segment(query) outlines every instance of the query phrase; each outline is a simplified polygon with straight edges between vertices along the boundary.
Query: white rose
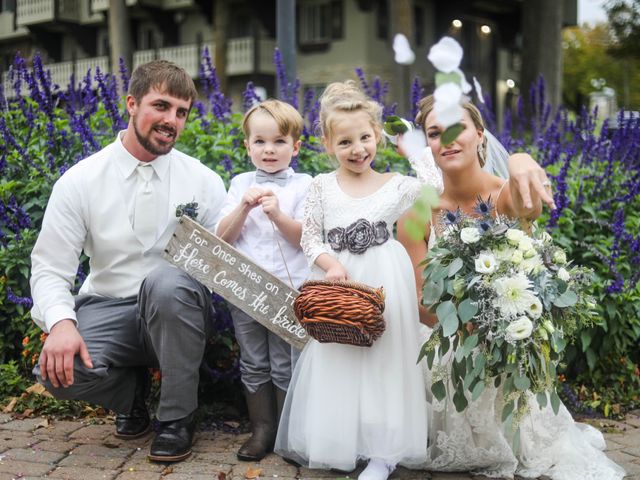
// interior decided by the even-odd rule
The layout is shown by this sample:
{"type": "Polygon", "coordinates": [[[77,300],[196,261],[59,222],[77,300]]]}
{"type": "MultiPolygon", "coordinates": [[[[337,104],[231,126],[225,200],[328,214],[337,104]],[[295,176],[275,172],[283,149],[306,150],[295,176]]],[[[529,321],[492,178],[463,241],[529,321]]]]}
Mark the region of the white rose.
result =
{"type": "Polygon", "coordinates": [[[434,92],[434,106],[433,111],[437,120],[445,129],[461,121],[463,117],[463,108],[460,103],[462,96],[462,90],[460,86],[454,83],[449,82],[438,87],[434,92]]]}
{"type": "Polygon", "coordinates": [[[523,316],[510,323],[506,330],[509,338],[515,340],[521,340],[529,337],[532,334],[533,324],[527,317],[523,316]]]}
{"type": "Polygon", "coordinates": [[[524,236],[524,232],[518,229],[508,229],[505,234],[506,237],[508,241],[514,245],[518,245],[520,241],[524,236]]]}
{"type": "Polygon", "coordinates": [[[523,236],[518,243],[518,249],[524,252],[526,252],[533,249],[533,243],[530,237],[524,236],[523,236]]]}
{"type": "Polygon", "coordinates": [[[515,250],[512,255],[510,260],[511,260],[512,263],[516,264],[516,265],[521,263],[522,262],[524,257],[523,256],[522,252],[519,250],[515,250]]]}
{"type": "Polygon", "coordinates": [[[557,249],[559,250],[556,250],[553,256],[553,262],[557,264],[564,264],[567,262],[567,258],[565,253],[563,250],[557,249]]]}
{"type": "Polygon", "coordinates": [[[497,262],[493,254],[489,252],[481,252],[475,260],[475,268],[476,272],[484,274],[491,274],[496,270],[497,266],[497,262]]]}
{"type": "Polygon", "coordinates": [[[442,72],[448,73],[453,71],[458,68],[461,62],[463,54],[463,49],[457,41],[451,37],[445,36],[436,44],[431,47],[428,56],[429,61],[433,64],[436,69],[442,72]]]}
{"type": "Polygon", "coordinates": [[[542,315],[543,311],[543,307],[541,302],[537,297],[533,297],[529,306],[528,310],[531,317],[535,319],[539,318],[542,315]]]}
{"type": "Polygon", "coordinates": [[[473,227],[464,227],[460,233],[460,237],[463,242],[467,244],[475,243],[479,241],[480,237],[480,232],[477,228],[473,227]]]}
{"type": "Polygon", "coordinates": [[[558,278],[566,282],[570,280],[571,277],[568,271],[563,267],[560,267],[557,273],[558,278]]]}

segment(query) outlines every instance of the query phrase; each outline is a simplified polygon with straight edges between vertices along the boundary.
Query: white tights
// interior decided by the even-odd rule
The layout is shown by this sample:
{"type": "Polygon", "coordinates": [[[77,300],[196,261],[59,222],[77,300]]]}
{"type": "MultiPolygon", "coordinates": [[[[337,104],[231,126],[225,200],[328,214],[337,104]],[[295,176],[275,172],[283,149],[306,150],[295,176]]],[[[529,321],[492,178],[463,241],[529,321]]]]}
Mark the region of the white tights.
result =
{"type": "Polygon", "coordinates": [[[390,465],[386,463],[382,460],[377,458],[371,458],[367,466],[358,477],[358,480],[386,480],[389,476],[395,469],[395,465],[390,465]]]}

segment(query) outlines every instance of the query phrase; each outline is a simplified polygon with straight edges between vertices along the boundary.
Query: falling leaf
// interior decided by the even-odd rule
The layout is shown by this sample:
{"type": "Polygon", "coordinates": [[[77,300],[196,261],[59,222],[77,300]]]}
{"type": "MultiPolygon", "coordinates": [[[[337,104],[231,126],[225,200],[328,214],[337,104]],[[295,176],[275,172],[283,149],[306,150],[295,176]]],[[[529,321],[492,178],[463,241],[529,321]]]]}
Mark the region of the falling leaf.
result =
{"type": "Polygon", "coordinates": [[[218,480],[226,480],[226,473],[224,472],[218,472],[218,480]]]}
{"type": "Polygon", "coordinates": [[[36,424],[35,428],[37,429],[40,428],[46,428],[50,426],[50,421],[48,418],[44,418],[40,423],[36,424]]]}
{"type": "Polygon", "coordinates": [[[400,33],[395,35],[393,43],[393,48],[395,55],[395,60],[397,64],[404,65],[409,65],[414,63],[415,59],[415,55],[411,48],[410,44],[406,36],[400,33]]]}
{"type": "Polygon", "coordinates": [[[483,95],[482,88],[479,82],[475,76],[474,75],[473,80],[474,86],[478,99],[481,103],[485,103],[483,95]]]}
{"type": "Polygon", "coordinates": [[[52,396],[41,383],[35,383],[29,387],[25,390],[25,393],[39,395],[51,397],[52,396]]]}
{"type": "Polygon", "coordinates": [[[4,407],[3,412],[4,413],[11,413],[15,407],[16,404],[18,399],[17,397],[12,397],[10,402],[4,407]]]}
{"type": "Polygon", "coordinates": [[[248,479],[255,479],[259,478],[260,474],[262,473],[262,469],[260,468],[256,468],[249,466],[251,467],[248,467],[245,473],[245,478],[248,479]]]}

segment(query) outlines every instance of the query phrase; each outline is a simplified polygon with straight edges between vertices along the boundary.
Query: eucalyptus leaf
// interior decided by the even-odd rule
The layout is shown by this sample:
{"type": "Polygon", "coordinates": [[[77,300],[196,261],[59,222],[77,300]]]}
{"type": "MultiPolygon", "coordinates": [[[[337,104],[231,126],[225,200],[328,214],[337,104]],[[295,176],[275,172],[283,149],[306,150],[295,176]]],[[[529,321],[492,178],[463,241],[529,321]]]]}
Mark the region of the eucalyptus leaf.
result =
{"type": "Polygon", "coordinates": [[[458,85],[462,85],[462,79],[459,73],[455,72],[443,73],[445,72],[436,72],[435,79],[436,87],[440,86],[447,83],[454,83],[458,85]]]}
{"type": "Polygon", "coordinates": [[[464,342],[463,347],[464,351],[468,354],[477,346],[479,338],[479,334],[473,334],[466,338],[464,342]]]}
{"type": "Polygon", "coordinates": [[[464,131],[464,127],[460,123],[456,123],[445,130],[441,135],[440,141],[442,145],[448,145],[457,139],[456,138],[464,131]]]}
{"type": "Polygon", "coordinates": [[[420,241],[425,237],[426,233],[426,223],[410,217],[405,220],[404,225],[407,233],[410,238],[414,241],[420,241]]]}
{"type": "Polygon", "coordinates": [[[485,385],[484,381],[478,381],[473,388],[472,393],[472,400],[474,401],[478,399],[485,389],[485,385]]]}
{"type": "Polygon", "coordinates": [[[507,419],[512,413],[514,409],[515,405],[513,400],[506,402],[502,410],[501,419],[504,423],[507,419]]]}
{"type": "Polygon", "coordinates": [[[577,303],[578,297],[576,293],[570,290],[568,290],[554,300],[554,305],[560,308],[564,308],[572,306],[577,303]]]}
{"type": "Polygon", "coordinates": [[[514,385],[518,390],[525,391],[529,389],[531,384],[529,379],[527,376],[523,375],[524,376],[517,376],[514,380],[514,385]]]}
{"type": "Polygon", "coordinates": [[[538,403],[540,408],[544,408],[547,404],[547,396],[546,392],[541,392],[536,395],[537,403],[538,403]]]}
{"type": "Polygon", "coordinates": [[[554,389],[550,394],[550,401],[554,414],[556,414],[557,415],[559,411],[559,407],[561,402],[559,397],[556,391],[554,389]]]}
{"type": "Polygon", "coordinates": [[[430,281],[426,282],[423,291],[423,304],[428,305],[434,304],[438,302],[443,292],[444,287],[442,280],[436,282],[430,281]]]}
{"type": "Polygon", "coordinates": [[[464,263],[462,259],[458,257],[453,260],[449,265],[448,272],[448,277],[452,277],[463,267],[464,263]]]}
{"type": "Polygon", "coordinates": [[[463,392],[461,389],[456,389],[456,391],[454,394],[453,398],[453,402],[455,406],[457,411],[460,412],[464,411],[465,409],[468,405],[468,401],[463,392]]]}
{"type": "Polygon", "coordinates": [[[457,314],[454,312],[446,316],[442,322],[443,330],[443,335],[449,336],[454,334],[457,330],[459,325],[459,320],[457,314]]]}
{"type": "Polygon", "coordinates": [[[458,306],[458,314],[462,322],[465,323],[469,321],[477,314],[478,310],[478,305],[469,298],[465,298],[458,306]]]}
{"type": "Polygon", "coordinates": [[[446,389],[444,384],[442,380],[439,381],[434,383],[433,382],[431,389],[434,396],[437,400],[442,401],[446,396],[446,389]]]}

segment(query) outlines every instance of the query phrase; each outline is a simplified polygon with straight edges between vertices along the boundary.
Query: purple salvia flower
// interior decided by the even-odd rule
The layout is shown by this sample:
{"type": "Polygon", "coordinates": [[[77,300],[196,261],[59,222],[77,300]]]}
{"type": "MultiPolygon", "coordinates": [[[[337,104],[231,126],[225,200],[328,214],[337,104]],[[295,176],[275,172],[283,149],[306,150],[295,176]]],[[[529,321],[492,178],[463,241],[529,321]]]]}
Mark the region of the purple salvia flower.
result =
{"type": "Polygon", "coordinates": [[[7,286],[7,300],[13,304],[20,305],[28,309],[32,308],[33,302],[30,297],[25,297],[17,296],[10,287],[7,286]]]}
{"type": "Polygon", "coordinates": [[[249,110],[253,106],[261,101],[260,97],[256,93],[255,87],[252,81],[248,81],[242,95],[243,99],[243,106],[245,112],[249,110]]]}
{"type": "Polygon", "coordinates": [[[359,67],[355,68],[355,72],[359,79],[361,86],[362,90],[364,91],[367,96],[372,97],[373,95],[372,91],[366,79],[363,69],[359,67]]]}
{"type": "Polygon", "coordinates": [[[121,56],[119,59],[119,68],[120,78],[122,85],[122,91],[126,93],[127,91],[128,93],[129,85],[129,79],[130,79],[126,65],[124,60],[121,56]]]}
{"type": "Polygon", "coordinates": [[[420,80],[417,75],[413,80],[411,87],[410,99],[411,111],[410,113],[412,122],[415,119],[418,113],[418,105],[419,101],[423,98],[424,94],[424,89],[421,84],[420,80]]]}

